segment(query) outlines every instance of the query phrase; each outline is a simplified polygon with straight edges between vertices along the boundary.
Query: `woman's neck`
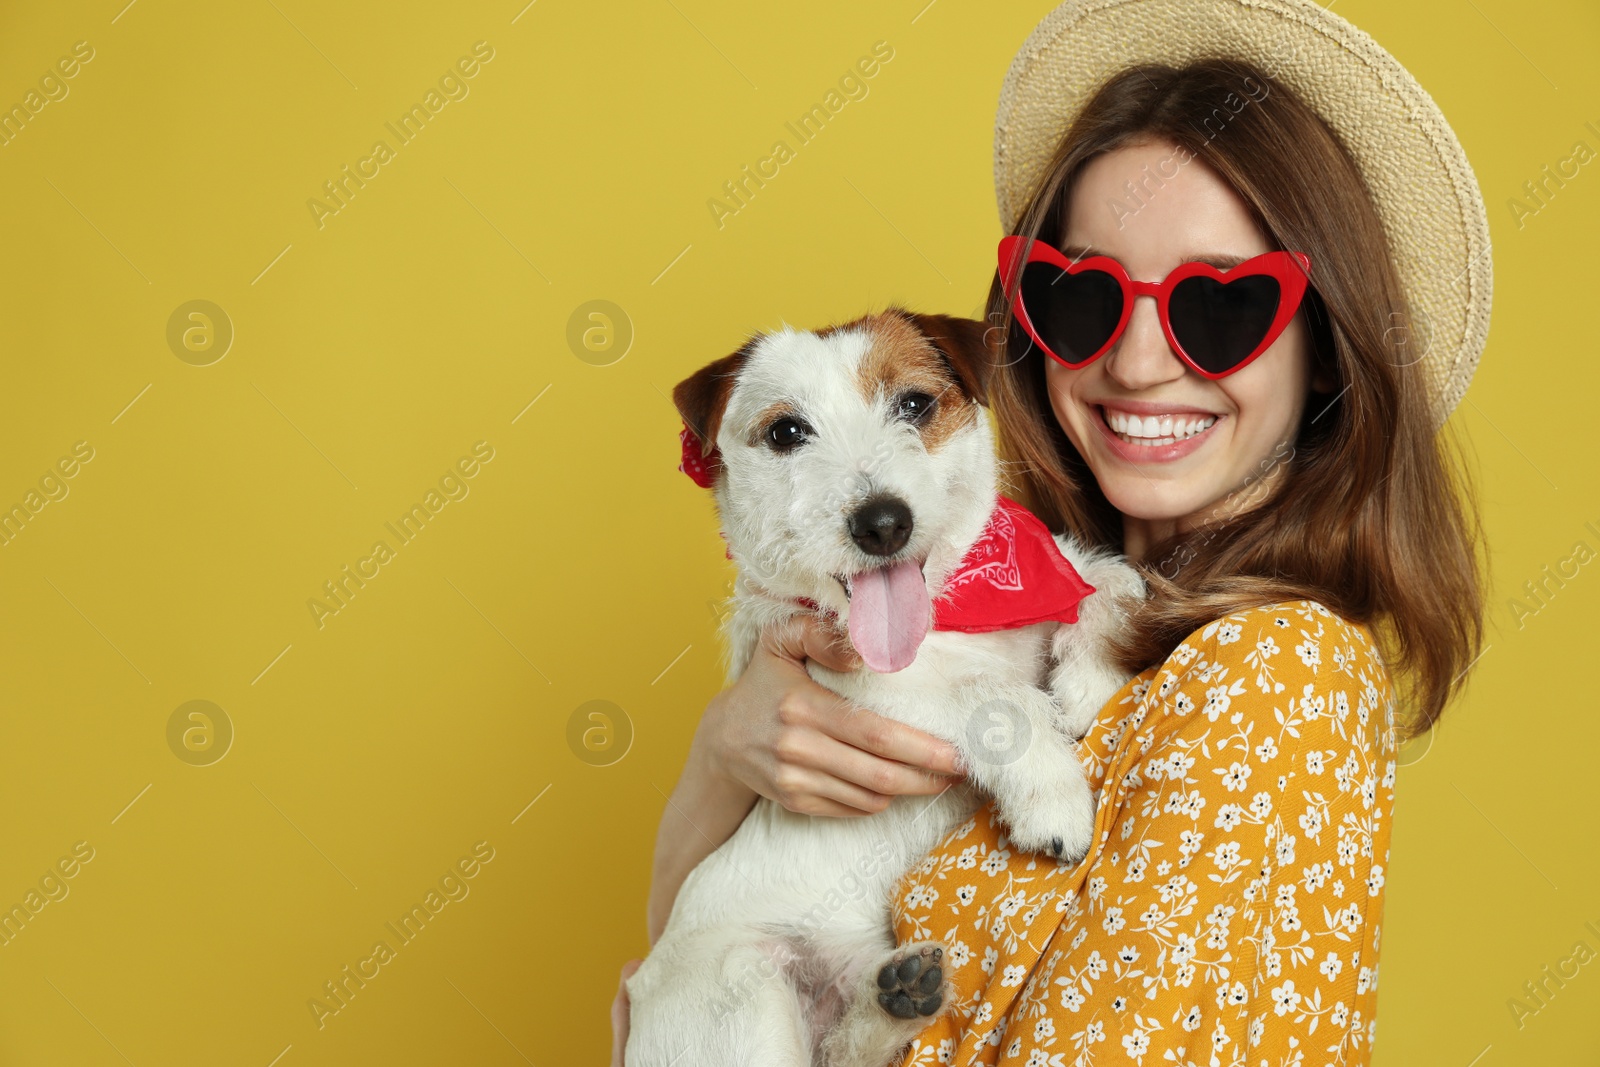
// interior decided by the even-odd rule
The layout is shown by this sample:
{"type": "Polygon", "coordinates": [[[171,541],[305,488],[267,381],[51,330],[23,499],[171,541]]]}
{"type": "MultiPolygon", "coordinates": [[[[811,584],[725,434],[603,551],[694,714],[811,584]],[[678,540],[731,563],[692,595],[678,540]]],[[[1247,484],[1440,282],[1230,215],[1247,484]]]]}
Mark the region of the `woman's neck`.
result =
{"type": "Polygon", "coordinates": [[[1124,555],[1132,562],[1142,562],[1151,548],[1179,535],[1184,535],[1213,523],[1223,521],[1263,503],[1282,477],[1283,464],[1275,463],[1248,478],[1238,486],[1207,506],[1187,515],[1170,518],[1146,518],[1123,513],[1124,555]]]}

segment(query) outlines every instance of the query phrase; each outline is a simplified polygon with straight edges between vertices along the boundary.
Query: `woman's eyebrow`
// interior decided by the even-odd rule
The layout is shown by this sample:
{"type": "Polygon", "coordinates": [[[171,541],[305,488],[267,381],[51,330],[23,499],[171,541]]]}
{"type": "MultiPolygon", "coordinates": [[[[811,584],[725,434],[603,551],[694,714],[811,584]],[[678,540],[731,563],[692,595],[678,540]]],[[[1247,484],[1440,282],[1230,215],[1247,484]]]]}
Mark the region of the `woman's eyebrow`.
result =
{"type": "MultiPolygon", "coordinates": [[[[1219,270],[1229,270],[1253,257],[1240,255],[1204,253],[1195,253],[1180,257],[1180,262],[1199,262],[1207,264],[1219,270]]],[[[1077,252],[1067,251],[1065,253],[1076,261],[1099,255],[1111,255],[1091,245],[1082,245],[1077,252]]]]}

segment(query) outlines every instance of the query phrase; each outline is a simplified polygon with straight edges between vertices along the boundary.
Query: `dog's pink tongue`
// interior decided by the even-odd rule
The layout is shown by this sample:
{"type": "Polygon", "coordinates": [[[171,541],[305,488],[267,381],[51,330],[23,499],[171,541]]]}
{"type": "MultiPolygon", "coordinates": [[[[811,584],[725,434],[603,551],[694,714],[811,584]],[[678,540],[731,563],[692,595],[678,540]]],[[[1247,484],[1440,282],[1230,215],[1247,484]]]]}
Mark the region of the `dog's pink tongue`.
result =
{"type": "Polygon", "coordinates": [[[931,606],[921,567],[916,562],[906,561],[854,575],[851,584],[848,630],[852,643],[867,667],[878,673],[892,673],[903,669],[912,663],[929,626],[931,606]]]}

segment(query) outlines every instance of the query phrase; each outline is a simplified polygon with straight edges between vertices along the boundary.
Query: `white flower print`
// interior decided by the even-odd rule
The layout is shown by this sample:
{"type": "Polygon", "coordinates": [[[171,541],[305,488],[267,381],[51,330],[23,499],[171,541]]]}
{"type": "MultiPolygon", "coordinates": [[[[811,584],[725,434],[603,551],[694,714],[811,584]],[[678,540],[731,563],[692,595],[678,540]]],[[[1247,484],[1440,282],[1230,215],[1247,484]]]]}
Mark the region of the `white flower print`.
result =
{"type": "Polygon", "coordinates": [[[1322,826],[1322,816],[1320,808],[1313,806],[1305,809],[1297,820],[1298,824],[1308,837],[1314,840],[1320,833],[1322,826]]]}
{"type": "Polygon", "coordinates": [[[1217,773],[1221,774],[1224,787],[1231,791],[1242,791],[1246,788],[1251,772],[1250,765],[1234,761],[1226,771],[1218,769],[1217,773]]]}
{"type": "Polygon", "coordinates": [[[1231,696],[1226,686],[1211,687],[1206,692],[1206,702],[1202,710],[1209,721],[1216,722],[1220,715],[1226,712],[1231,704],[1231,696]]]}
{"type": "Polygon", "coordinates": [[[993,876],[1006,868],[1010,854],[1008,850],[994,850],[987,855],[980,866],[983,873],[993,876]]]}
{"type": "Polygon", "coordinates": [[[1281,1016],[1295,1009],[1301,1000],[1301,995],[1295,991],[1293,979],[1287,979],[1282,985],[1273,989],[1271,995],[1276,1008],[1276,1014],[1281,1016]]]}
{"type": "Polygon", "coordinates": [[[1140,1059],[1149,1050],[1149,1039],[1147,1034],[1142,1030],[1136,1028],[1132,1032],[1122,1038],[1122,1044],[1129,1058],[1140,1059]]]}
{"type": "Polygon", "coordinates": [[[1279,867],[1286,867],[1294,862],[1296,838],[1292,835],[1285,835],[1279,838],[1276,848],[1276,862],[1279,867]]]}

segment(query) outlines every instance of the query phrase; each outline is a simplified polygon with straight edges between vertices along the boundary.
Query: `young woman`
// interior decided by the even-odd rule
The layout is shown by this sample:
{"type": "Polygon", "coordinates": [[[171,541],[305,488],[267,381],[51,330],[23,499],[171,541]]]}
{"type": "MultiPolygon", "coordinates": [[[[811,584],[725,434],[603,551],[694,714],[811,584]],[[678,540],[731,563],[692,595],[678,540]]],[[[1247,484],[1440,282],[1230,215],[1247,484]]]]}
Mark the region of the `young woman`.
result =
{"type": "MultiPolygon", "coordinates": [[[[988,384],[1013,494],[1053,526],[1120,549],[1146,573],[1151,593],[1121,642],[1130,680],[1079,744],[1099,800],[1096,847],[1071,868],[1011,848],[990,807],[956,830],[901,885],[894,904],[897,939],[944,941],[951,1005],[906,1052],[905,1064],[1231,1063],[1366,1062],[1372,1045],[1397,738],[1436,721],[1478,650],[1482,613],[1476,523],[1458,464],[1437,430],[1465,387],[1487,331],[1487,228],[1470,170],[1432,101],[1371,40],[1308,0],[1136,0],[1118,5],[1068,0],[1025,43],[1003,92],[996,167],[1007,231],[988,307],[998,359],[988,384]],[[1437,172],[1419,171],[1410,152],[1423,142],[1440,152],[1437,172]],[[1397,114],[1415,129],[1383,128],[1397,114]]],[[[806,657],[848,668],[851,650],[814,628],[798,646],[767,645],[740,679],[709,703],[659,832],[648,924],[658,935],[685,874],[738,826],[758,793],[803,813],[844,818],[881,809],[892,794],[937,794],[958,771],[950,745],[842,703],[805,674],[806,657]]]]}

